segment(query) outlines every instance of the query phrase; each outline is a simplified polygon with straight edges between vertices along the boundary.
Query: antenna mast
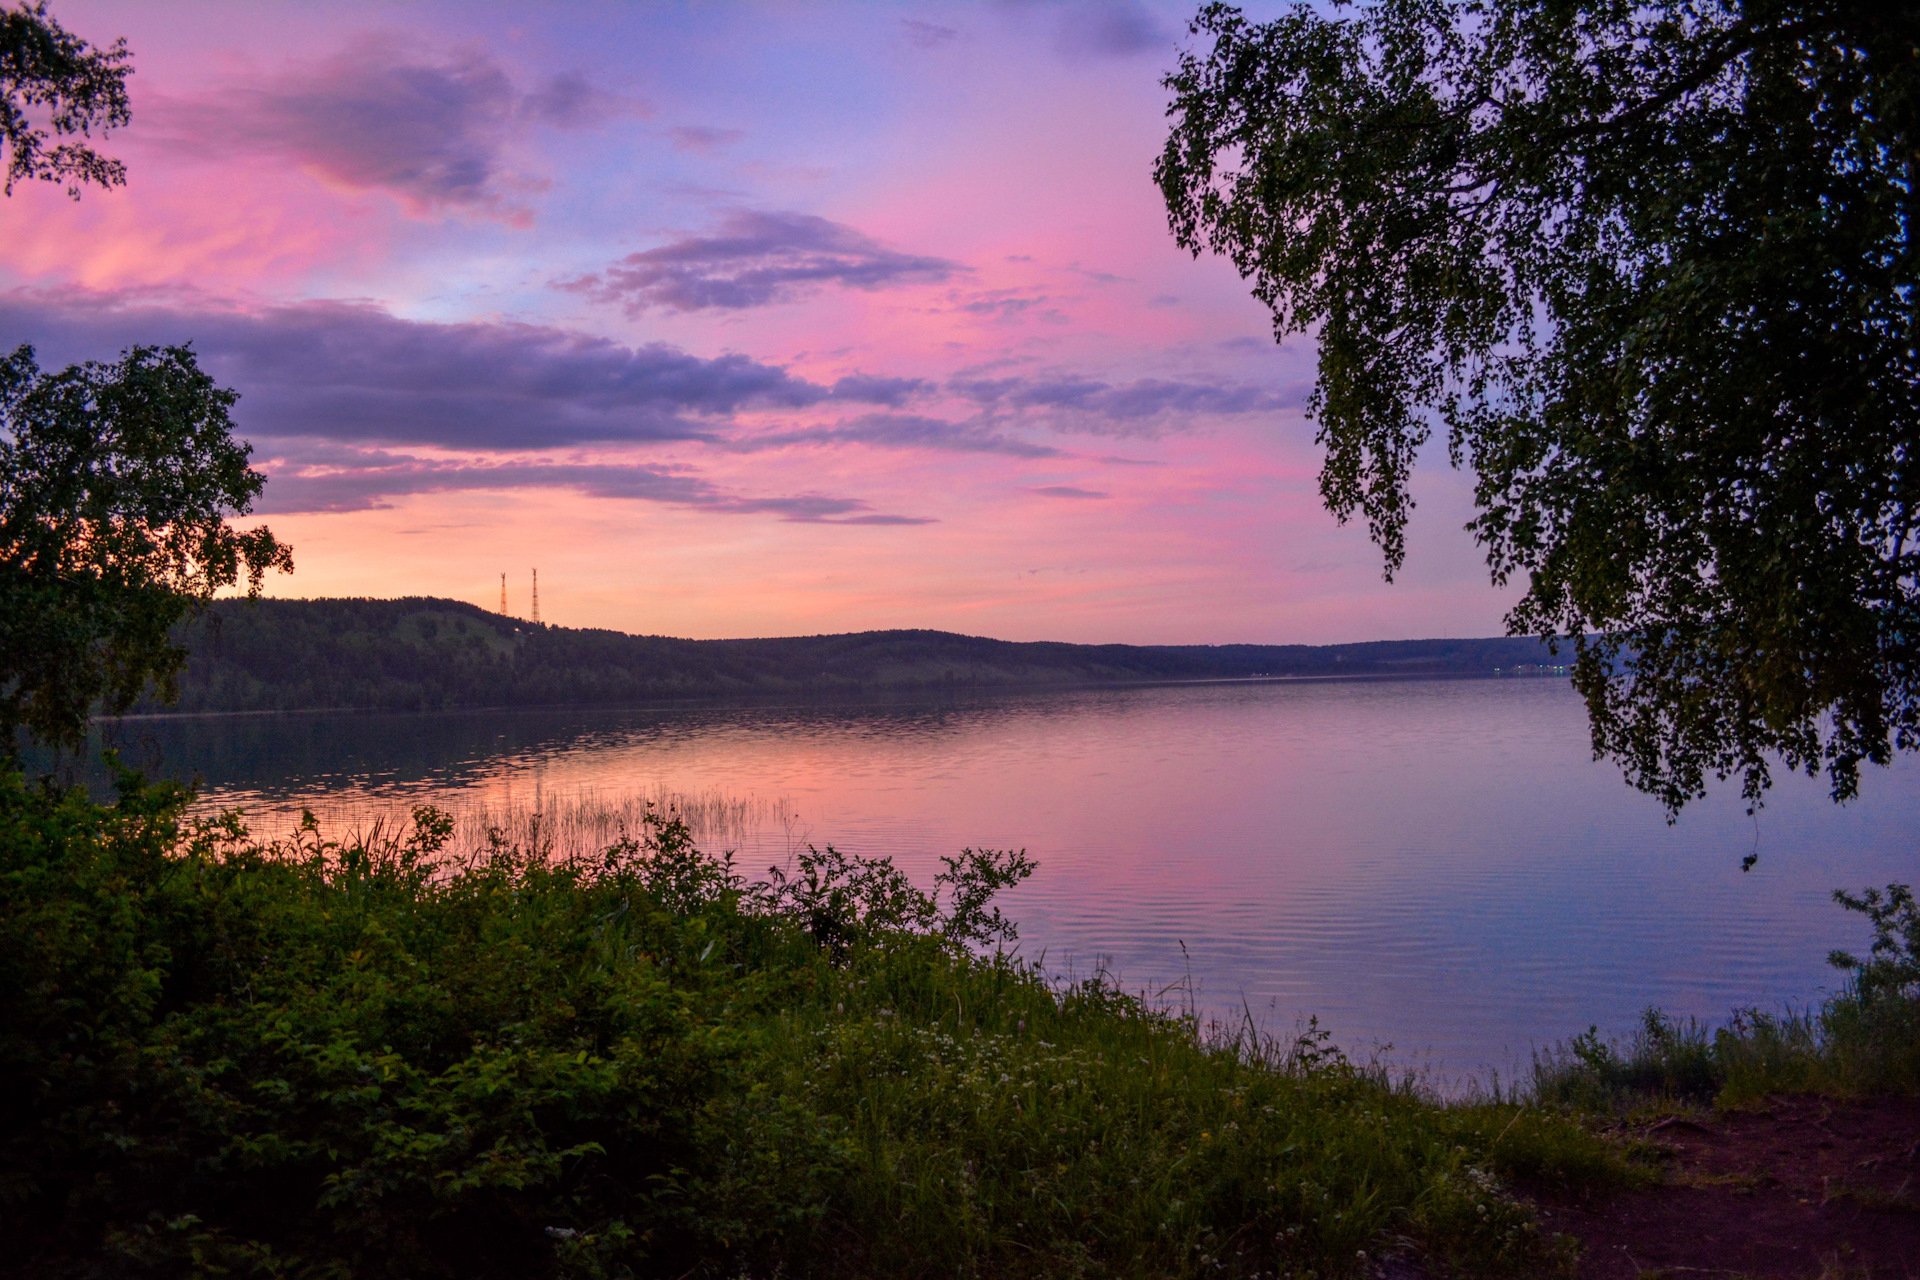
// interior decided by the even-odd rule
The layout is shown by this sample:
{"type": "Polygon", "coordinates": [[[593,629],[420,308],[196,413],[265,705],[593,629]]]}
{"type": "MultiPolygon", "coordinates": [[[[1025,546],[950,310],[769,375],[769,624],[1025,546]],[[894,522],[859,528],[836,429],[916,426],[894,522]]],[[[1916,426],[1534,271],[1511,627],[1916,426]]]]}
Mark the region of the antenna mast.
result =
{"type": "Polygon", "coordinates": [[[537,567],[532,572],[531,622],[538,624],[540,620],[537,567]]]}
{"type": "Polygon", "coordinates": [[[507,586],[506,575],[503,571],[501,576],[499,613],[504,616],[508,614],[507,586]]]}

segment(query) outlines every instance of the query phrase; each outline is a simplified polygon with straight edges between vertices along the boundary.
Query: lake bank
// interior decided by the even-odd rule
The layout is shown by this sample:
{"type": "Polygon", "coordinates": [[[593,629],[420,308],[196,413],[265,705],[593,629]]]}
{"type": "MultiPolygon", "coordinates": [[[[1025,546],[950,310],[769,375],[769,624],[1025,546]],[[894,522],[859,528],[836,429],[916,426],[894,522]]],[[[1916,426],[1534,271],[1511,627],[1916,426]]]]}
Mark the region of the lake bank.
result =
{"type": "MultiPolygon", "coordinates": [[[[1648,1078],[1595,1113],[1488,1095],[1447,1102],[1339,1052],[1315,1026],[1286,1041],[1199,1023],[1190,1010],[1145,1004],[1098,978],[1067,982],[1008,953],[1014,927],[995,900],[1029,870],[1015,855],[957,856],[925,893],[884,864],[819,853],[758,889],[664,818],[599,856],[558,859],[504,842],[464,849],[439,817],[341,845],[309,829],[275,848],[179,821],[185,796],[138,787],[106,806],[0,778],[0,1060],[10,1078],[0,1221],[15,1245],[0,1274],[75,1276],[109,1270],[504,1277],[632,1274],[1258,1276],[1601,1275],[1556,1228],[1599,1242],[1633,1241],[1669,1199],[1632,1192],[1663,1178],[1599,1131],[1612,1107],[1689,1105],[1658,1073],[1683,1058],[1666,1039],[1648,1078]]],[[[1920,1060],[1910,992],[1901,989],[1907,1067],[1920,1060]]]]}
{"type": "Polygon", "coordinates": [[[1512,1080],[1539,1048],[1595,1024],[1613,1035],[1631,1032],[1645,1006],[1718,1021],[1737,1008],[1815,1005],[1833,987],[1826,952],[1859,944],[1858,925],[1829,901],[1831,889],[1911,878],[1912,831],[1920,829],[1920,761],[1870,772],[1860,801],[1837,808],[1817,783],[1785,777],[1756,820],[1727,796],[1688,809],[1676,826],[1588,754],[1583,707],[1566,684],[1549,680],[1295,682],[946,696],[878,705],[353,715],[125,725],[125,756],[202,779],[209,807],[241,806],[260,836],[284,835],[310,805],[336,837],[379,817],[402,821],[414,804],[521,812],[674,794],[751,802],[765,819],[714,838],[757,874],[810,843],[891,859],[921,886],[961,847],[1028,848],[1041,870],[1007,900],[1024,924],[1023,952],[1063,974],[1112,973],[1133,992],[1191,982],[1203,1013],[1229,1021],[1250,1008],[1264,1030],[1285,1038],[1311,1013],[1356,1057],[1390,1043],[1389,1060],[1451,1079],[1512,1080]],[[1760,865],[1739,870],[1758,842],[1760,865]]]}

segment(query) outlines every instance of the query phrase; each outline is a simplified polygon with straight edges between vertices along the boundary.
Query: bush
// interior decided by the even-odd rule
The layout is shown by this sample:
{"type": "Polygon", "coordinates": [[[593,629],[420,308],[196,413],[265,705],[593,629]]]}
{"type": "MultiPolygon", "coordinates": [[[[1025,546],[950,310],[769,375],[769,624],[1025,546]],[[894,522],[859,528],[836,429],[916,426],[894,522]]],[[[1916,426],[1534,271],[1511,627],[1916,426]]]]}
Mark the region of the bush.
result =
{"type": "Polygon", "coordinates": [[[1714,1039],[1696,1020],[1678,1023],[1656,1009],[1644,1010],[1640,1027],[1624,1047],[1603,1039],[1594,1026],[1564,1045],[1534,1056],[1534,1092],[1538,1101],[1599,1111],[1614,1110],[1652,1100],[1700,1104],[1712,1101],[1723,1082],[1716,1056],[1714,1039]]]}
{"type": "Polygon", "coordinates": [[[423,809],[408,828],[338,844],[307,821],[291,840],[263,846],[231,822],[188,822],[183,792],[123,775],[119,801],[106,805],[0,774],[0,1273],[25,1275],[510,1276],[1360,1274],[1366,1254],[1409,1249],[1483,1273],[1533,1273],[1559,1258],[1513,1193],[1515,1184],[1607,1178],[1617,1163],[1595,1139],[1553,1115],[1495,1104],[1441,1108],[1314,1043],[1312,1052],[1201,1041],[1190,1024],[1097,981],[1059,987],[997,945],[1013,935],[993,896],[1032,871],[1023,853],[964,852],[924,894],[883,862],[810,849],[789,873],[752,885],[658,814],[593,858],[548,859],[497,838],[472,851],[451,850],[445,818],[423,809]]]}

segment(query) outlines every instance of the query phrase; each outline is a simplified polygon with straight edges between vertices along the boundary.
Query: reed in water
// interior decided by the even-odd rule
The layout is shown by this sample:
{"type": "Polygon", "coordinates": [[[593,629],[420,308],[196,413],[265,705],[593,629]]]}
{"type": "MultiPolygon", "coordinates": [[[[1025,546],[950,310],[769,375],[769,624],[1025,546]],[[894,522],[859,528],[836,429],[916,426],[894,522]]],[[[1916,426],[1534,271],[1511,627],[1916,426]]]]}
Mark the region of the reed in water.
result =
{"type": "MultiPolygon", "coordinates": [[[[468,851],[504,845],[562,860],[588,856],[624,839],[641,840],[651,817],[679,820],[704,848],[739,850],[764,837],[778,836],[780,852],[790,852],[797,843],[798,811],[789,799],[736,794],[719,788],[681,790],[656,784],[614,794],[591,790],[521,796],[477,796],[464,792],[416,792],[384,800],[319,798],[301,803],[280,802],[247,806],[240,811],[249,832],[264,839],[280,839],[299,827],[309,813],[321,829],[373,843],[412,824],[414,812],[424,804],[453,819],[449,849],[468,851]]],[[[195,807],[211,816],[224,806],[205,801],[195,807]]]]}

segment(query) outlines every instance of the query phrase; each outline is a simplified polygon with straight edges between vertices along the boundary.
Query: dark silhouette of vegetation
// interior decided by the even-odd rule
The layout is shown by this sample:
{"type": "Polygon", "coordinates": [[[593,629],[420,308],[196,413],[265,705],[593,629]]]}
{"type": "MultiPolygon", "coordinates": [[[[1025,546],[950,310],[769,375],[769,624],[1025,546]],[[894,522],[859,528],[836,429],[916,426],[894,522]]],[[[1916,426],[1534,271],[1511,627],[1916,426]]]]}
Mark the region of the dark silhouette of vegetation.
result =
{"type": "Polygon", "coordinates": [[[111,366],[91,362],[51,374],[41,374],[27,346],[0,360],[0,754],[11,754],[19,729],[54,745],[78,746],[92,711],[122,712],[152,683],[166,694],[186,652],[169,638],[176,625],[241,577],[256,595],[266,570],[292,568],[290,552],[264,528],[238,532],[227,518],[246,513],[265,481],[247,466],[248,447],[233,440],[229,409],[236,397],[198,369],[191,349],[136,348],[111,366]]]}
{"type": "MultiPolygon", "coordinates": [[[[246,466],[249,448],[233,440],[229,410],[237,397],[200,371],[190,347],[133,348],[112,364],[87,363],[44,375],[25,344],[0,359],[0,765],[15,758],[22,732],[56,746],[79,746],[91,713],[124,711],[151,684],[167,695],[186,652],[169,639],[174,627],[243,576],[254,595],[267,569],[292,570],[290,551],[263,528],[241,533],[226,520],[247,513],[265,480],[246,466]]],[[[63,182],[76,200],[84,184],[122,185],[125,167],[78,140],[129,122],[125,80],[132,70],[123,40],[102,51],[62,29],[40,2],[0,10],[0,147],[6,155],[6,195],[21,178],[63,182]]]]}
{"type": "Polygon", "coordinates": [[[125,184],[125,165],[96,151],[85,139],[125,125],[131,120],[125,81],[132,72],[124,39],[102,50],[67,32],[49,15],[44,0],[0,9],[0,156],[4,156],[4,194],[10,195],[19,180],[41,180],[65,184],[68,195],[77,199],[86,183],[104,187],[125,184]]]}
{"type": "Polygon", "coordinates": [[[1203,42],[1170,77],[1172,127],[1155,171],[1180,245],[1227,255],[1273,312],[1276,334],[1312,331],[1320,356],[1312,408],[1326,452],[1321,491],[1335,514],[1365,518],[1391,572],[1402,563],[1410,469],[1436,425],[1444,426],[1452,459],[1477,474],[1475,533],[1497,581],[1525,584],[1510,631],[1571,638],[1596,748],[1673,810],[1733,773],[1757,802],[1774,759],[1811,775],[1824,767],[1836,800],[1855,794],[1861,764],[1920,746],[1920,348],[1914,339],[1920,294],[1920,6],[1828,0],[1475,4],[1462,0],[1381,0],[1358,6],[1299,6],[1258,24],[1223,4],[1202,9],[1192,28],[1203,42]]]}
{"type": "Polygon", "coordinates": [[[184,711],[287,710],[317,708],[420,710],[486,706],[613,705],[678,698],[779,694],[853,694],[866,692],[1242,678],[1257,676],[1364,676],[1468,674],[1538,670],[1555,660],[1535,641],[1514,639],[1389,642],[1334,646],[1140,646],[1010,642],[931,631],[896,631],[790,638],[699,641],[530,624],[451,600],[344,600],[217,602],[206,617],[175,636],[192,654],[179,676],[177,708],[184,711]]]}

